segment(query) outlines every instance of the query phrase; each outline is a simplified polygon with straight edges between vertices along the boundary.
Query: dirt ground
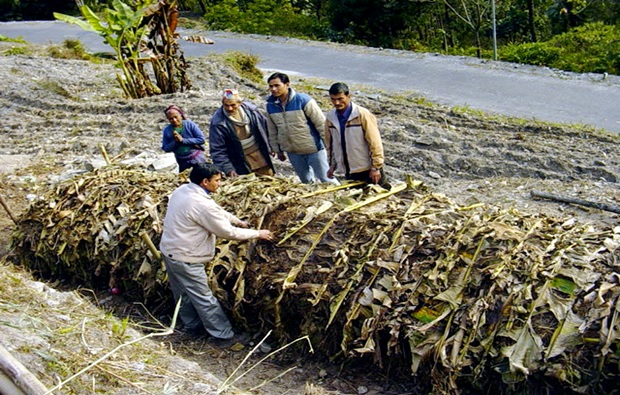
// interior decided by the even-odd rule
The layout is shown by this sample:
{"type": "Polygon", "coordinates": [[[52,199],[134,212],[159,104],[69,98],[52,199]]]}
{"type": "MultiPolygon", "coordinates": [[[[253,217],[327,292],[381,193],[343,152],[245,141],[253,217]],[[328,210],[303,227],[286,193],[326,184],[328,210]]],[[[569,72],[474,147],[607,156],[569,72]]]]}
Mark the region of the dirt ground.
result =
{"type": "MultiPolygon", "coordinates": [[[[402,181],[408,173],[434,190],[461,204],[480,202],[493,206],[513,207],[521,211],[575,219],[596,227],[617,226],[618,214],[610,211],[532,198],[531,192],[540,191],[605,204],[613,208],[620,205],[618,137],[608,133],[563,125],[551,125],[522,120],[505,119],[466,109],[451,109],[432,104],[413,94],[370,91],[365,87],[352,86],[354,100],[378,115],[384,143],[387,172],[394,182],[402,181]]],[[[0,57],[0,110],[2,134],[0,141],[0,182],[7,207],[17,217],[27,206],[28,200],[86,159],[101,159],[101,144],[111,157],[125,158],[144,153],[159,154],[161,131],[166,124],[163,109],[170,104],[177,104],[206,132],[211,116],[219,106],[219,92],[224,88],[238,88],[245,97],[260,106],[264,105],[266,86],[246,80],[208,58],[191,59],[190,77],[194,86],[192,91],[137,100],[124,99],[117,85],[113,65],[21,55],[0,57]]],[[[289,394],[313,393],[372,394],[414,393],[414,385],[406,386],[376,376],[360,375],[328,364],[322,365],[309,358],[281,359],[279,363],[267,361],[235,385],[244,391],[287,370],[292,370],[257,392],[289,394]],[[307,392],[306,383],[313,383],[316,392],[307,392]]],[[[176,356],[196,363],[219,379],[225,379],[246,354],[218,350],[200,339],[192,339],[176,334],[165,339],[166,344],[176,356]]],[[[293,78],[293,88],[312,94],[326,112],[330,107],[326,89],[333,81],[293,78]]],[[[3,210],[0,216],[0,247],[3,256],[7,254],[13,220],[3,210]]],[[[0,323],[1,341],[5,346],[23,341],[24,331],[7,331],[0,323]]],[[[26,278],[26,274],[5,263],[1,271],[26,278]]],[[[277,169],[281,174],[292,175],[290,164],[277,162],[277,169]]],[[[112,305],[97,301],[95,308],[110,309],[112,305]]]]}

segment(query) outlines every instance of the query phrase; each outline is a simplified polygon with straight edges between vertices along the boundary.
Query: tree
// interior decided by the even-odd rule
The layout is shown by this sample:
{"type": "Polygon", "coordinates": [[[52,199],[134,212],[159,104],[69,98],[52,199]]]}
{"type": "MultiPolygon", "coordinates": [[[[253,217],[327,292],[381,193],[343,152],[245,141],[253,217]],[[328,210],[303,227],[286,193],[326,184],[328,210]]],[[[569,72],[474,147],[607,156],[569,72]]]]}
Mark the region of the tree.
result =
{"type": "Polygon", "coordinates": [[[382,47],[391,47],[394,41],[399,39],[413,27],[412,22],[417,14],[420,2],[409,0],[404,1],[388,0],[379,2],[370,0],[330,0],[329,17],[333,31],[333,38],[339,41],[359,43],[366,43],[371,46],[382,47]]]}
{"type": "Polygon", "coordinates": [[[73,13],[78,10],[74,2],[70,2],[63,0],[48,0],[44,1],[28,0],[0,0],[0,21],[31,20],[48,20],[53,19],[53,12],[73,13]]]}
{"type": "Polygon", "coordinates": [[[119,0],[113,0],[113,7],[105,10],[105,17],[101,18],[86,5],[82,3],[79,8],[86,21],[67,15],[57,13],[53,14],[57,19],[76,24],[87,30],[98,33],[116,51],[117,65],[124,73],[116,78],[126,95],[132,98],[139,98],[152,95],[180,91],[192,88],[186,73],[187,65],[174,34],[178,16],[176,0],[139,0],[133,7],[119,0]],[[155,76],[156,83],[151,82],[151,75],[155,76]]]}
{"type": "Polygon", "coordinates": [[[453,12],[455,16],[473,31],[475,39],[476,53],[477,57],[481,57],[481,51],[482,47],[480,35],[484,26],[489,24],[489,19],[488,15],[490,6],[491,5],[489,0],[444,0],[445,5],[453,12]]]}
{"type": "Polygon", "coordinates": [[[325,15],[325,11],[328,5],[328,0],[291,0],[291,5],[302,13],[307,13],[314,16],[319,23],[325,15]]]}

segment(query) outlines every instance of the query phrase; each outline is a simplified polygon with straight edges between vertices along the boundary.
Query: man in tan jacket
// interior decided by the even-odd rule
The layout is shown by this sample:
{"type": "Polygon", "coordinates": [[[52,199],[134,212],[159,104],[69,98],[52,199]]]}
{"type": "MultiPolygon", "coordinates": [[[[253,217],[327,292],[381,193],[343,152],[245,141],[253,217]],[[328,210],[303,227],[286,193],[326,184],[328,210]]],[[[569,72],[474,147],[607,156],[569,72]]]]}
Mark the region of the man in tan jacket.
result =
{"type": "Polygon", "coordinates": [[[327,113],[325,128],[326,143],[329,163],[328,177],[333,177],[336,172],[344,173],[346,179],[366,182],[379,185],[387,189],[391,189],[384,172],[384,155],[382,143],[376,117],[367,109],[351,102],[349,87],[341,81],[330,86],[329,93],[334,109],[327,113]]]}

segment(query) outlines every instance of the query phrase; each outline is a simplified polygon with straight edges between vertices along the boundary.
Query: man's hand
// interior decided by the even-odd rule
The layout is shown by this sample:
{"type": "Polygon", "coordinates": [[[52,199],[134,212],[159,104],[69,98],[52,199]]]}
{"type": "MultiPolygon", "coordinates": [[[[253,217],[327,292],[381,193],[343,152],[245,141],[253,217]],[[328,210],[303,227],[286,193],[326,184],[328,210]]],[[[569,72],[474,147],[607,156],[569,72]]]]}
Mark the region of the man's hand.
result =
{"type": "Polygon", "coordinates": [[[238,177],[238,172],[237,174],[235,170],[231,170],[227,175],[229,178],[234,179],[238,177]]]}
{"type": "Polygon", "coordinates": [[[248,221],[243,221],[237,225],[240,227],[243,228],[249,228],[249,224],[248,221]]]}
{"type": "Polygon", "coordinates": [[[381,177],[381,173],[379,169],[376,169],[374,168],[370,170],[369,175],[370,179],[374,184],[378,184],[379,181],[381,177]]]}
{"type": "Polygon", "coordinates": [[[281,161],[285,161],[287,159],[285,154],[283,152],[279,152],[278,154],[277,152],[278,159],[281,161]]]}
{"type": "Polygon", "coordinates": [[[259,239],[271,241],[273,241],[275,237],[273,233],[270,230],[262,229],[260,230],[259,231],[259,239]]]}

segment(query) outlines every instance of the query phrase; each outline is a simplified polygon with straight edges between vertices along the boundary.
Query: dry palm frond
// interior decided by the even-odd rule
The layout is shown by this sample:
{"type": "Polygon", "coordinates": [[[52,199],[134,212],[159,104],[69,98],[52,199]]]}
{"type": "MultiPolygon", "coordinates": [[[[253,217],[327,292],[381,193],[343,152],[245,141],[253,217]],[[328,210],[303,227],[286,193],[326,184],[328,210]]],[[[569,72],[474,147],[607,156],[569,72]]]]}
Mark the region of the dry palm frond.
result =
{"type": "Polygon", "coordinates": [[[31,205],[20,219],[20,223],[13,235],[13,243],[20,253],[18,256],[22,263],[45,277],[66,278],[77,284],[89,284],[95,289],[103,287],[119,288],[125,291],[138,291],[134,296],[141,299],[162,289],[161,282],[163,275],[159,258],[149,247],[149,241],[157,245],[160,236],[167,195],[181,182],[177,175],[166,175],[120,167],[109,167],[104,170],[92,172],[60,183],[31,205]]]}

